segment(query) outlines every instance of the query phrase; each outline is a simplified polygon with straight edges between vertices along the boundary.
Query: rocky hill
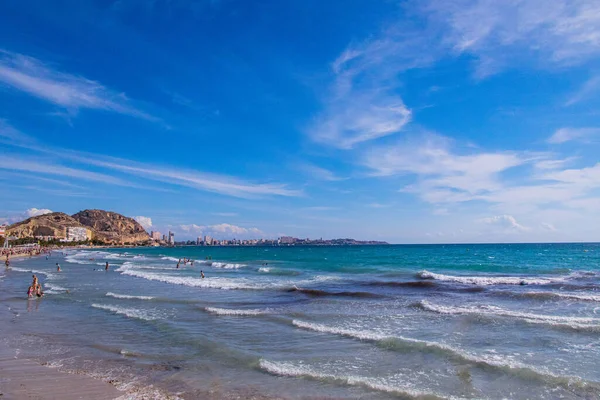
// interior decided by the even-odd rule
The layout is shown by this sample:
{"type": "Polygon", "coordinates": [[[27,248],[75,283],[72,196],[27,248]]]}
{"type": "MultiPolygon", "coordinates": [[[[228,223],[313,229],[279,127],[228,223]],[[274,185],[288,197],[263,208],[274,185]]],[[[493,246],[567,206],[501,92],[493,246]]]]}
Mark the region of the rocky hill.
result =
{"type": "Polygon", "coordinates": [[[6,228],[7,236],[14,236],[18,238],[42,237],[53,237],[57,239],[64,239],[67,234],[67,227],[84,227],[91,230],[93,239],[109,244],[117,245],[126,244],[139,244],[149,241],[149,235],[137,221],[117,213],[101,210],[85,210],[71,216],[60,212],[56,212],[30,218],[24,221],[16,223],[6,228]]]}
{"type": "Polygon", "coordinates": [[[94,238],[107,243],[116,244],[131,244],[145,242],[150,239],[149,235],[139,223],[133,219],[114,212],[93,209],[81,211],[71,217],[78,222],[92,229],[94,233],[94,238]]]}
{"type": "Polygon", "coordinates": [[[7,236],[14,236],[18,238],[22,238],[42,236],[53,236],[59,238],[63,238],[67,236],[66,227],[85,227],[82,224],[67,214],[60,212],[55,212],[53,213],[45,214],[40,216],[32,217],[9,226],[6,230],[7,232],[7,236]]]}

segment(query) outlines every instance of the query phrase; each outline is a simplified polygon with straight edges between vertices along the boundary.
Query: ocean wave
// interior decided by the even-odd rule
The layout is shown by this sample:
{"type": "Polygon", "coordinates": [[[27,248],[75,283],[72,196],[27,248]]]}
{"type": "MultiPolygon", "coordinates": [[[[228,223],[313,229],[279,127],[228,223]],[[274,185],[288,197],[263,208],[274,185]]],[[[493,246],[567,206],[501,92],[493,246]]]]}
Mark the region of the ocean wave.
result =
{"type": "Polygon", "coordinates": [[[377,298],[382,296],[373,293],[367,292],[352,292],[350,291],[334,292],[317,289],[301,288],[295,286],[289,289],[286,289],[287,292],[295,292],[302,293],[309,296],[319,297],[324,296],[354,297],[361,298],[377,298]]]}
{"type": "Polygon", "coordinates": [[[51,283],[45,283],[43,292],[45,293],[43,294],[56,294],[63,293],[68,291],[68,289],[62,287],[51,283]]]}
{"type": "Polygon", "coordinates": [[[543,285],[560,282],[563,282],[568,278],[563,276],[554,278],[542,277],[509,276],[486,276],[482,275],[476,276],[462,276],[438,274],[424,270],[417,273],[417,278],[428,280],[436,280],[446,282],[452,282],[456,283],[486,286],[491,285],[543,285]]]}
{"type": "Polygon", "coordinates": [[[205,307],[204,310],[210,313],[219,315],[240,316],[254,316],[266,314],[266,311],[262,310],[252,309],[228,309],[212,307],[205,307]]]}
{"type": "Polygon", "coordinates": [[[210,266],[215,268],[232,269],[237,269],[242,268],[247,266],[245,264],[233,263],[215,262],[211,262],[210,266]]]}
{"type": "Polygon", "coordinates": [[[127,316],[127,317],[139,319],[149,321],[160,319],[160,317],[155,313],[143,310],[132,308],[128,308],[116,306],[98,304],[94,303],[91,306],[95,308],[106,310],[117,314],[127,316]]]}
{"type": "Polygon", "coordinates": [[[151,300],[155,298],[151,296],[142,296],[128,295],[118,294],[110,292],[107,292],[105,296],[110,297],[121,299],[132,299],[147,300],[151,300]]]}
{"type": "Polygon", "coordinates": [[[175,262],[179,262],[180,259],[173,257],[165,256],[160,258],[163,260],[166,260],[175,262]]]}
{"type": "Polygon", "coordinates": [[[258,272],[269,273],[272,271],[272,268],[268,267],[260,267],[258,270],[258,272]]]}
{"type": "Polygon", "coordinates": [[[528,298],[546,300],[557,299],[561,299],[581,301],[600,302],[600,294],[586,294],[572,293],[550,292],[544,291],[534,292],[536,291],[528,292],[516,292],[500,291],[496,291],[491,294],[499,295],[503,295],[513,297],[524,297],[528,298]]]}
{"type": "Polygon", "coordinates": [[[26,273],[30,273],[40,275],[44,275],[48,279],[54,278],[56,275],[50,272],[33,269],[23,268],[14,267],[10,267],[11,272],[12,271],[26,273]]]}
{"type": "Polygon", "coordinates": [[[459,314],[466,315],[486,316],[497,317],[509,317],[518,319],[529,323],[538,324],[542,324],[559,327],[565,327],[574,329],[589,330],[600,330],[600,319],[588,317],[573,317],[546,315],[527,313],[503,309],[499,307],[486,305],[480,305],[467,307],[434,305],[426,300],[422,300],[416,305],[425,310],[435,312],[441,314],[455,315],[459,314]]]}
{"type": "Polygon", "coordinates": [[[352,386],[359,386],[378,391],[397,394],[402,396],[416,399],[425,397],[432,399],[442,399],[447,397],[430,392],[420,391],[411,388],[394,386],[386,382],[384,378],[372,378],[357,376],[346,376],[323,373],[316,371],[309,367],[301,364],[294,364],[286,362],[275,362],[262,359],[259,362],[259,367],[263,370],[274,375],[292,377],[304,377],[318,380],[331,381],[335,383],[340,383],[352,386]]]}
{"type": "Polygon", "coordinates": [[[393,349],[397,348],[402,349],[410,348],[442,354],[448,358],[461,362],[469,362],[487,368],[492,367],[524,377],[547,381],[567,387],[574,385],[584,386],[588,383],[575,376],[564,376],[555,374],[549,371],[539,369],[496,354],[483,356],[478,356],[452,346],[442,343],[398,336],[389,335],[372,331],[334,327],[320,324],[297,320],[293,320],[292,324],[297,327],[322,333],[328,333],[373,342],[384,347],[393,349]]]}
{"type": "Polygon", "coordinates": [[[222,278],[206,278],[206,279],[187,277],[178,277],[174,276],[142,271],[135,269],[125,269],[120,271],[122,274],[140,278],[153,281],[157,281],[172,284],[194,287],[221,289],[242,289],[253,290],[268,289],[275,286],[272,284],[260,284],[247,282],[246,280],[222,278]]]}

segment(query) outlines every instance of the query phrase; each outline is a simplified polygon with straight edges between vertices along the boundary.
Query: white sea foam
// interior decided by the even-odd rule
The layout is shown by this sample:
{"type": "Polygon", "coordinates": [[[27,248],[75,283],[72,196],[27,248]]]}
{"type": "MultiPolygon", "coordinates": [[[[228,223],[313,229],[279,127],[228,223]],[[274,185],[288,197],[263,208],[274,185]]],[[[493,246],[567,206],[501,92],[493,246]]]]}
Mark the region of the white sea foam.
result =
{"type": "Polygon", "coordinates": [[[121,299],[130,299],[147,300],[151,300],[155,298],[151,296],[140,296],[130,295],[118,294],[110,292],[106,293],[106,296],[121,299]]]}
{"type": "Polygon", "coordinates": [[[569,327],[576,329],[588,329],[593,330],[600,329],[600,319],[587,317],[574,317],[546,315],[527,313],[503,309],[499,307],[487,305],[479,305],[467,307],[435,305],[426,300],[421,300],[418,306],[426,310],[442,314],[456,315],[457,314],[464,314],[484,316],[496,316],[516,318],[530,323],[569,327]]]}
{"type": "Polygon", "coordinates": [[[252,309],[228,309],[212,307],[204,307],[205,311],[215,314],[219,315],[240,316],[254,316],[266,314],[266,311],[262,310],[252,309]]]}
{"type": "Polygon", "coordinates": [[[142,271],[132,268],[121,270],[122,274],[154,281],[158,281],[173,284],[193,287],[197,287],[221,289],[264,289],[274,286],[268,283],[262,284],[248,282],[247,280],[223,278],[217,277],[204,279],[179,276],[166,275],[152,272],[142,271]]]}
{"type": "Polygon", "coordinates": [[[110,311],[117,314],[126,316],[131,318],[135,318],[143,320],[150,321],[160,319],[160,316],[150,311],[116,306],[98,304],[94,303],[92,307],[105,310],[110,311]]]}
{"type": "Polygon", "coordinates": [[[238,269],[246,266],[245,264],[233,263],[216,262],[212,262],[211,266],[216,268],[231,269],[238,269]]]}
{"type": "Polygon", "coordinates": [[[40,275],[45,275],[48,279],[56,277],[54,276],[56,275],[50,272],[33,269],[30,269],[14,267],[10,267],[11,270],[16,272],[29,273],[40,275]]]}
{"type": "Polygon", "coordinates": [[[47,283],[43,286],[45,286],[44,290],[43,290],[45,294],[57,294],[66,292],[68,289],[62,287],[51,283],[47,283]]]}
{"type": "Polygon", "coordinates": [[[567,278],[563,276],[550,278],[546,277],[535,277],[513,276],[485,276],[481,275],[477,276],[462,276],[438,274],[424,270],[418,273],[417,276],[422,279],[428,279],[465,284],[482,285],[482,286],[493,285],[542,285],[554,283],[564,282],[567,278]]]}
{"type": "Polygon", "coordinates": [[[260,267],[258,270],[259,272],[268,273],[272,270],[271,269],[270,267],[260,267]]]}
{"type": "Polygon", "coordinates": [[[160,258],[163,260],[166,260],[176,262],[177,262],[180,260],[177,258],[166,256],[160,258]]]}
{"type": "Polygon", "coordinates": [[[262,359],[259,362],[260,368],[269,373],[280,376],[297,377],[305,377],[320,380],[328,380],[338,382],[352,386],[362,386],[374,390],[389,393],[394,393],[413,398],[429,397],[440,398],[449,398],[435,393],[417,390],[407,387],[403,387],[395,386],[387,382],[385,378],[375,377],[371,378],[351,375],[345,376],[325,373],[316,371],[310,367],[300,364],[296,364],[285,362],[275,362],[262,359]]]}

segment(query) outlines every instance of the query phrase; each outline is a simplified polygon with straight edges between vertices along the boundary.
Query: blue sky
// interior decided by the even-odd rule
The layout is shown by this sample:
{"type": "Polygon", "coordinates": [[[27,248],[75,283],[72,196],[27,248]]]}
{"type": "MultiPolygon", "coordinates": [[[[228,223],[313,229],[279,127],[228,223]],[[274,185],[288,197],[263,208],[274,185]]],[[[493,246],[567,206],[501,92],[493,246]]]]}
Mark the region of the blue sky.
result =
{"type": "Polygon", "coordinates": [[[182,0],[76,1],[7,0],[0,5],[0,219],[9,222],[50,210],[71,213],[87,208],[109,209],[141,220],[148,230],[175,231],[177,240],[207,234],[224,238],[276,237],[282,235],[386,240],[394,243],[600,241],[600,2],[585,0],[545,0],[301,1],[182,0]]]}

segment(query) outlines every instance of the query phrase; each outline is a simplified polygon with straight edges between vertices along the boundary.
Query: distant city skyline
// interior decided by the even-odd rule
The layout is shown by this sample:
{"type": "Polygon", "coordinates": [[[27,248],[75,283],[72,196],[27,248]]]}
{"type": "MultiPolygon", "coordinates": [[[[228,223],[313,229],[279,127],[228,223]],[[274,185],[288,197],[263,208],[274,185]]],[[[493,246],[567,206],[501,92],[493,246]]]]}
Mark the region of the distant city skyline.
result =
{"type": "Polygon", "coordinates": [[[52,210],[71,214],[86,208],[111,210],[136,219],[149,232],[173,233],[175,240],[300,237],[381,240],[394,243],[554,242],[600,241],[600,2],[588,0],[543,2],[539,0],[495,2],[472,0],[275,2],[213,1],[209,0],[166,2],[80,0],[58,4],[26,0],[0,3],[0,152],[0,225],[52,210]]]}

